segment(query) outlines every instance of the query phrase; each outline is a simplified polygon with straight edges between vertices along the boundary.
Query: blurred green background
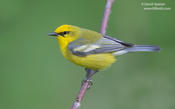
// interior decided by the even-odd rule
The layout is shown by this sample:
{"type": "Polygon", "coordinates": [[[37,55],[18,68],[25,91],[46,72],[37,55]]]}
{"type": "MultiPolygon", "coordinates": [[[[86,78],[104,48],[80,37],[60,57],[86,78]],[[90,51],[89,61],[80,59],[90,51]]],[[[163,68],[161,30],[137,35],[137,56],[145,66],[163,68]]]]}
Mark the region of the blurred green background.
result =
{"type": "MultiPolygon", "coordinates": [[[[105,4],[105,0],[0,0],[0,46],[1,50],[0,55],[0,109],[70,109],[72,105],[73,100],[76,96],[80,87],[81,81],[84,77],[84,69],[69,62],[63,58],[56,40],[47,36],[48,33],[54,31],[55,28],[63,24],[71,24],[97,31],[99,31],[105,4]]],[[[121,40],[139,44],[147,44],[160,45],[162,51],[158,53],[131,53],[118,57],[118,61],[109,68],[96,74],[93,78],[94,85],[91,88],[87,93],[80,109],[175,109],[175,65],[174,61],[175,51],[175,10],[175,0],[147,0],[143,1],[133,0],[116,0],[113,6],[108,28],[107,33],[121,40]],[[173,9],[169,11],[144,11],[141,2],[163,2],[173,9]]]]}

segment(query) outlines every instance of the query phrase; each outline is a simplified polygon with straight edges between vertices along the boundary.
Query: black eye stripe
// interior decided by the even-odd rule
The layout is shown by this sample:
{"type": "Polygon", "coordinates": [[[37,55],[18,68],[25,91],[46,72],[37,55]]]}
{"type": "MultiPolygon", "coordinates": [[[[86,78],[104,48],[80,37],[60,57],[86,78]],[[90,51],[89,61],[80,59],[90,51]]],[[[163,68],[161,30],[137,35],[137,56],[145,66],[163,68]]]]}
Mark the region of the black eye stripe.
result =
{"type": "Polygon", "coordinates": [[[70,33],[70,31],[63,31],[65,32],[56,33],[59,35],[63,36],[70,33]]]}
{"type": "Polygon", "coordinates": [[[65,31],[64,34],[66,34],[70,33],[70,31],[65,31]]]}

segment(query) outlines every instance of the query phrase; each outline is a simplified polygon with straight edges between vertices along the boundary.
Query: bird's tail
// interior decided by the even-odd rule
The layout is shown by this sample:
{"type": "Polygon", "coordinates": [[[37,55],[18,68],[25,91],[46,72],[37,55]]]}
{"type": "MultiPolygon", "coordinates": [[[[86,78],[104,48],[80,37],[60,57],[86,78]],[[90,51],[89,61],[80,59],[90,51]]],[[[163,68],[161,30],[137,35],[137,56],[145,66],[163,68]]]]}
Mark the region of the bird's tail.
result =
{"type": "Polygon", "coordinates": [[[145,45],[133,45],[132,47],[126,48],[126,49],[115,52],[114,53],[113,55],[120,55],[130,52],[139,52],[137,51],[141,52],[139,51],[144,52],[153,52],[160,51],[160,47],[159,46],[145,45]]]}
{"type": "Polygon", "coordinates": [[[134,45],[133,47],[125,49],[129,52],[135,52],[139,51],[150,52],[160,51],[160,47],[156,46],[148,45],[134,45]]]}

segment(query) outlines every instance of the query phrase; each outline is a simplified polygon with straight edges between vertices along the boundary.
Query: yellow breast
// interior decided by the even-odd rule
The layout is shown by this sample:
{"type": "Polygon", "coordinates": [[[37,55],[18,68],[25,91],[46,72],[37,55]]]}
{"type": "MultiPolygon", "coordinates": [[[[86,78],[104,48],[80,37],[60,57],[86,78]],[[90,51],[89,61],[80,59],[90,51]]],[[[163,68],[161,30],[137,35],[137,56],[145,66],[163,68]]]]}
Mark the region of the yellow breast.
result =
{"type": "Polygon", "coordinates": [[[67,48],[68,43],[66,43],[70,41],[64,41],[67,40],[63,38],[65,37],[58,37],[58,42],[60,46],[61,51],[64,57],[68,60],[76,64],[84,67],[87,68],[95,70],[103,69],[110,66],[113,62],[114,63],[116,59],[115,58],[112,54],[112,53],[95,54],[94,54],[83,57],[77,56],[72,54],[67,48]]]}

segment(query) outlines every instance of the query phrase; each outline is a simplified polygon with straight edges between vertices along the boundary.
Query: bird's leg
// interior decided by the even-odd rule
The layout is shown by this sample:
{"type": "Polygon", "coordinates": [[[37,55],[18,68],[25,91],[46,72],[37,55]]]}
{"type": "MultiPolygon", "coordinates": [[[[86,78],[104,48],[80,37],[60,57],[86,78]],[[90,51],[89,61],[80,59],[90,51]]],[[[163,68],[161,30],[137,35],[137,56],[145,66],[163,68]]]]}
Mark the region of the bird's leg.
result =
{"type": "Polygon", "coordinates": [[[87,80],[91,78],[97,71],[98,70],[93,70],[86,68],[85,67],[86,75],[85,80],[87,80]]]}
{"type": "Polygon", "coordinates": [[[86,73],[86,75],[83,81],[82,80],[82,84],[86,82],[88,82],[89,86],[88,88],[90,88],[91,84],[92,86],[92,82],[91,78],[97,71],[98,70],[93,70],[86,68],[85,67],[86,73]]]}

